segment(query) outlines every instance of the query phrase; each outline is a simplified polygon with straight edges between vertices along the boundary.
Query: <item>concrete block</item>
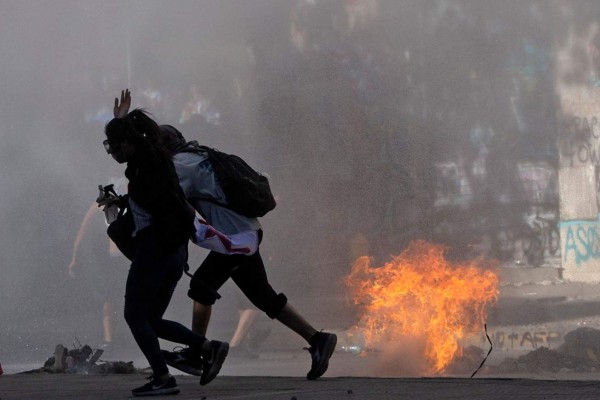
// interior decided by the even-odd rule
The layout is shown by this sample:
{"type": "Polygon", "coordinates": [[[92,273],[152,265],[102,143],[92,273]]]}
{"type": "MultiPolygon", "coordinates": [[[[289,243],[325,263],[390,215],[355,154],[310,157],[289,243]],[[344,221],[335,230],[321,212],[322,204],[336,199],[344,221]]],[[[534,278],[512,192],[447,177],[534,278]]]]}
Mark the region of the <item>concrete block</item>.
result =
{"type": "Polygon", "coordinates": [[[578,220],[595,220],[598,213],[597,201],[595,168],[592,164],[583,166],[569,167],[564,167],[559,170],[559,181],[560,213],[561,221],[578,220]]]}

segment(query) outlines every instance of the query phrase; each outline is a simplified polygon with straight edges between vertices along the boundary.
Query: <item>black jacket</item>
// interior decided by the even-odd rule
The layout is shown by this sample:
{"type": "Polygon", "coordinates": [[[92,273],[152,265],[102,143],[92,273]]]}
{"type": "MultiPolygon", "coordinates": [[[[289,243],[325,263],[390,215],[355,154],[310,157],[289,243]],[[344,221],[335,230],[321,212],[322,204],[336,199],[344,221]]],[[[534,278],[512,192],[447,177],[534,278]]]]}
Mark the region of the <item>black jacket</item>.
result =
{"type": "Polygon", "coordinates": [[[153,219],[153,229],[157,230],[161,243],[167,251],[173,250],[186,242],[195,231],[193,222],[194,212],[185,199],[183,192],[180,186],[172,161],[166,156],[148,146],[136,149],[135,157],[128,162],[125,174],[129,181],[128,194],[133,200],[151,214],[153,219]]]}

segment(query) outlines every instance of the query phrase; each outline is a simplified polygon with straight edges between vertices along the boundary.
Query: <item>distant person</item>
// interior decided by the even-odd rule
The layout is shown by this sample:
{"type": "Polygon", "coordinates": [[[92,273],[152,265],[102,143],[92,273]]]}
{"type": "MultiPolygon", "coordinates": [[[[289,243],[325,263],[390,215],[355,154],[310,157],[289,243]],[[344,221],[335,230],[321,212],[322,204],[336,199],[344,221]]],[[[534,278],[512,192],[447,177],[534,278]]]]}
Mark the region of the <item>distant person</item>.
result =
{"type": "Polygon", "coordinates": [[[230,348],[229,357],[254,358],[259,358],[259,347],[268,337],[271,330],[269,327],[261,328],[257,328],[257,319],[260,315],[261,311],[255,308],[243,294],[239,290],[236,294],[239,317],[235,329],[229,342],[230,348]]]}
{"type": "Polygon", "coordinates": [[[125,174],[128,180],[128,206],[134,223],[135,251],[126,283],[125,300],[125,319],[137,343],[150,365],[152,374],[150,382],[132,391],[133,396],[177,394],[179,390],[175,378],[171,376],[161,354],[158,337],[189,346],[188,357],[195,362],[201,362],[202,368],[200,384],[205,385],[216,377],[228,353],[228,344],[220,341],[211,341],[180,324],[162,319],[187,262],[187,242],[194,232],[193,213],[185,201],[171,160],[161,143],[158,125],[142,110],[129,111],[131,100],[129,89],[121,92],[121,99],[115,98],[114,117],[105,127],[106,139],[104,143],[106,150],[119,164],[127,163],[125,174]]]}
{"type": "Polygon", "coordinates": [[[122,254],[111,240],[105,237],[106,225],[103,212],[95,201],[87,211],[82,221],[74,240],[71,260],[68,266],[69,276],[73,278],[81,274],[77,271],[82,264],[86,266],[84,275],[92,277],[86,280],[89,290],[96,297],[100,298],[102,303],[102,317],[103,337],[100,346],[103,350],[109,348],[113,342],[114,325],[113,318],[114,310],[113,301],[114,280],[115,272],[110,269],[114,264],[115,259],[122,258],[122,254]],[[83,258],[81,255],[83,243],[89,251],[84,251],[83,258]]]}
{"type": "MultiPolygon", "coordinates": [[[[205,218],[206,222],[225,235],[233,235],[250,234],[256,238],[255,248],[251,254],[227,254],[211,251],[193,275],[187,295],[194,300],[192,330],[201,335],[206,335],[211,315],[212,306],[220,296],[218,291],[225,282],[231,278],[253,304],[271,318],[279,321],[306,340],[310,346],[309,351],[313,362],[306,378],[310,380],[317,379],[327,370],[329,361],[337,342],[337,336],[331,333],[319,332],[300,315],[288,302],[287,298],[284,294],[275,292],[269,283],[264,265],[258,247],[263,235],[261,225],[257,219],[243,216],[214,202],[224,204],[226,200],[206,154],[195,142],[187,142],[181,133],[175,128],[169,125],[161,125],[161,132],[165,146],[170,152],[182,188],[188,201],[205,218]]],[[[197,375],[201,373],[202,365],[190,348],[164,354],[168,364],[185,372],[197,375]]]]}
{"type": "Polygon", "coordinates": [[[238,356],[254,358],[258,358],[258,354],[255,349],[243,346],[247,341],[249,331],[259,313],[257,309],[250,307],[241,307],[238,309],[239,315],[239,319],[232,337],[229,342],[230,344],[230,352],[238,356]]]}

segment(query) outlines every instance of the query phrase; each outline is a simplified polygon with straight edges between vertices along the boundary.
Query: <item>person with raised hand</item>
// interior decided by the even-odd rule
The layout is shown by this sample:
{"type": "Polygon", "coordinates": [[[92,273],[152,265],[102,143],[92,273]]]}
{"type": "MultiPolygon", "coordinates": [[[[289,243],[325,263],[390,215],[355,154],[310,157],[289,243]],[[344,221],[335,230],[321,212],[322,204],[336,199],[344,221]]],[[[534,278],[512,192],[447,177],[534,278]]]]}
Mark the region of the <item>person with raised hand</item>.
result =
{"type": "Polygon", "coordinates": [[[134,239],[135,249],[127,279],[125,297],[125,319],[137,344],[148,361],[152,370],[150,382],[132,391],[133,396],[177,394],[179,390],[175,378],[169,374],[168,368],[162,357],[158,338],[187,345],[205,363],[199,384],[204,385],[216,378],[228,353],[229,345],[225,342],[208,340],[205,336],[193,332],[182,324],[163,318],[177,284],[183,273],[188,257],[187,242],[194,233],[194,212],[186,202],[170,157],[161,142],[159,125],[144,111],[139,109],[130,111],[131,95],[129,90],[122,90],[120,99],[116,97],[114,105],[114,117],[105,127],[106,139],[103,143],[108,153],[120,164],[127,163],[125,174],[128,180],[128,211],[133,219],[134,225],[132,235],[134,239]]]}

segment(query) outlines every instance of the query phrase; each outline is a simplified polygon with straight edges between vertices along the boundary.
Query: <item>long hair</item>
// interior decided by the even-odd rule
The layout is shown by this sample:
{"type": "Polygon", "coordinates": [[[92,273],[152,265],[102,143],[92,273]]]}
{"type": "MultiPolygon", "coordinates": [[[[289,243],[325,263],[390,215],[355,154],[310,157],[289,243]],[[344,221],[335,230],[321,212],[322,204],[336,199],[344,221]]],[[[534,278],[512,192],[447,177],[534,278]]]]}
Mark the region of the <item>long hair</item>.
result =
{"type": "Polygon", "coordinates": [[[132,144],[136,150],[136,158],[150,159],[155,162],[161,163],[170,158],[168,153],[162,142],[159,125],[151,118],[151,114],[142,109],[134,109],[124,118],[114,118],[106,125],[105,130],[106,137],[110,140],[126,140],[132,144]]]}

